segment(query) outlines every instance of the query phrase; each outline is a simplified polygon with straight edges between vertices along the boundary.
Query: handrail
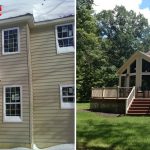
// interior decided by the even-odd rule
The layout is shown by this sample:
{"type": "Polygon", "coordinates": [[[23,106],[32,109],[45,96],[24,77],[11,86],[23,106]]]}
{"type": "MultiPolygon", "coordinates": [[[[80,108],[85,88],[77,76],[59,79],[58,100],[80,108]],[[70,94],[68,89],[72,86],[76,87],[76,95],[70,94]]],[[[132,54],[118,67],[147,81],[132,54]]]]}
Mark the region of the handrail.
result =
{"type": "Polygon", "coordinates": [[[126,115],[128,111],[130,106],[135,98],[135,92],[136,94],[135,90],[136,92],[135,87],[136,86],[134,86],[131,91],[127,99],[126,100],[126,115]]]}

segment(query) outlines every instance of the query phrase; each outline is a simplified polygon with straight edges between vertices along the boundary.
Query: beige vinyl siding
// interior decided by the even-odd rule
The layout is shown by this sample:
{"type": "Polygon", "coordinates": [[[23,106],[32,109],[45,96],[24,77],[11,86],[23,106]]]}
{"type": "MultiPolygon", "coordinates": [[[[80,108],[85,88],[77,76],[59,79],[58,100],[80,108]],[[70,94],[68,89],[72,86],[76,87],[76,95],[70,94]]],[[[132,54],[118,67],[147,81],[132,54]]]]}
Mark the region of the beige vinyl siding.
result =
{"type": "Polygon", "coordinates": [[[43,27],[31,30],[31,50],[32,66],[33,88],[33,103],[34,107],[33,109],[34,113],[33,118],[34,116],[34,142],[39,148],[43,148],[59,144],[70,143],[74,142],[74,109],[61,109],[60,104],[60,89],[59,85],[68,84],[74,84],[74,53],[57,54],[55,36],[55,26],[50,26],[48,27],[43,27]]]}
{"type": "MultiPolygon", "coordinates": [[[[28,68],[27,47],[27,30],[26,25],[21,25],[20,27],[19,25],[20,31],[20,53],[16,54],[8,55],[2,55],[2,46],[0,43],[0,81],[0,131],[0,148],[9,148],[21,146],[29,147],[30,146],[30,142],[29,121],[29,115],[30,117],[29,110],[29,85],[28,68]],[[22,87],[22,114],[23,122],[19,123],[3,122],[3,86],[7,86],[8,85],[21,85],[22,87]]],[[[0,30],[1,34],[3,29],[1,26],[0,30]]],[[[2,36],[0,36],[0,41],[2,41],[2,36]]],[[[13,27],[17,27],[16,25],[13,27]]]]}

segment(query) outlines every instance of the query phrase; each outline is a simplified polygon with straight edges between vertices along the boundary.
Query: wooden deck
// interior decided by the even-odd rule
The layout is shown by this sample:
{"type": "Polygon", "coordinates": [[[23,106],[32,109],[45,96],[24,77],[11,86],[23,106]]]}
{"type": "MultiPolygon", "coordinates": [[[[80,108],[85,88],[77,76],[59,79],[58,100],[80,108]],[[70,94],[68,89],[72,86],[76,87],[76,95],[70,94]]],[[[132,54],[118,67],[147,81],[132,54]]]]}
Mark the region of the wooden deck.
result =
{"type": "Polygon", "coordinates": [[[116,113],[132,115],[144,115],[142,114],[148,115],[146,114],[150,115],[150,91],[138,91],[138,93],[135,89],[135,87],[133,88],[117,87],[113,87],[115,88],[92,88],[92,95],[91,102],[90,106],[91,110],[96,111],[112,113],[116,113]]]}

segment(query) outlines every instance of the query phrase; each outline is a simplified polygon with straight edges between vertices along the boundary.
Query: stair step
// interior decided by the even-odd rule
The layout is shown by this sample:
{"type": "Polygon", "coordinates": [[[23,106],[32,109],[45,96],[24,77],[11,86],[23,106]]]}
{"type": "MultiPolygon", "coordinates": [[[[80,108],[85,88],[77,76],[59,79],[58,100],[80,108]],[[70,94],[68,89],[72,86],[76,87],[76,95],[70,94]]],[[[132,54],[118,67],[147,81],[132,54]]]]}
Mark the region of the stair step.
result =
{"type": "Polygon", "coordinates": [[[134,101],[150,101],[150,99],[134,99],[134,101]]]}
{"type": "Polygon", "coordinates": [[[129,110],[149,110],[150,108],[150,107],[130,107],[129,110]]]}
{"type": "Polygon", "coordinates": [[[133,101],[132,104],[150,104],[150,101],[133,101]]]}
{"type": "Polygon", "coordinates": [[[131,116],[135,115],[133,116],[144,115],[148,115],[149,117],[150,113],[127,113],[127,115],[133,115],[131,116]]]}
{"type": "Polygon", "coordinates": [[[150,103],[149,105],[147,104],[131,104],[130,108],[133,107],[150,107],[150,103]]]}
{"type": "Polygon", "coordinates": [[[150,110],[129,110],[128,113],[150,113],[150,110]]]}

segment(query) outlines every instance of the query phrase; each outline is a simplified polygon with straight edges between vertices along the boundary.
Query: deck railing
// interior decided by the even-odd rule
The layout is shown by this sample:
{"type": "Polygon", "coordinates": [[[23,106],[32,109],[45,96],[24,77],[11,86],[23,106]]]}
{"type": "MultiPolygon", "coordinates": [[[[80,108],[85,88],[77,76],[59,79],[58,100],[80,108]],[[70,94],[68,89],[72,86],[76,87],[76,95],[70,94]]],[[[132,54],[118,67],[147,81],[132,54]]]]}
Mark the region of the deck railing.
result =
{"type": "Polygon", "coordinates": [[[136,92],[135,86],[134,86],[131,91],[126,101],[126,115],[127,113],[129,108],[132,103],[133,99],[134,100],[136,92]]]}
{"type": "Polygon", "coordinates": [[[98,99],[101,98],[99,99],[108,98],[117,98],[115,99],[122,98],[127,98],[132,89],[131,87],[104,87],[102,88],[92,88],[92,98],[98,99]]]}

